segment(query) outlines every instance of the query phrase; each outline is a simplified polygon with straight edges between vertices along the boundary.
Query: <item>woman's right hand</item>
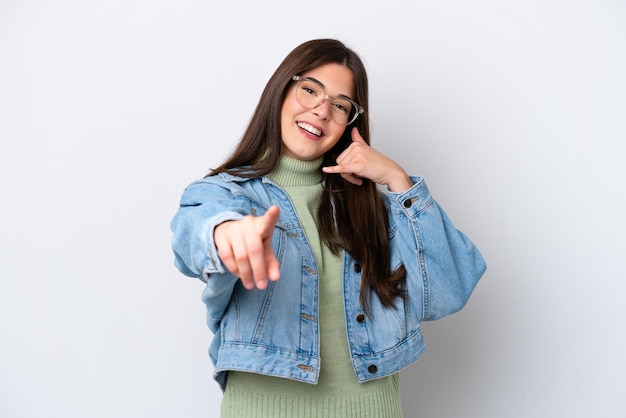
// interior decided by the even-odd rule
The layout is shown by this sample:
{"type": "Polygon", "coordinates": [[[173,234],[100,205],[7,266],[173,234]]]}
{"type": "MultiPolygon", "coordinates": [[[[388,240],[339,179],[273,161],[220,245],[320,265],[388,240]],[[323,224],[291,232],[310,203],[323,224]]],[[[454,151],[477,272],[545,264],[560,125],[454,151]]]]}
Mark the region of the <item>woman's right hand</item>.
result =
{"type": "Polygon", "coordinates": [[[276,281],[280,278],[280,267],[273,250],[272,243],[273,230],[279,218],[280,210],[277,206],[271,206],[263,216],[247,216],[239,220],[225,222],[217,226],[214,231],[214,238],[220,259],[225,266],[233,275],[238,276],[246,289],[266,289],[269,280],[276,281]]]}

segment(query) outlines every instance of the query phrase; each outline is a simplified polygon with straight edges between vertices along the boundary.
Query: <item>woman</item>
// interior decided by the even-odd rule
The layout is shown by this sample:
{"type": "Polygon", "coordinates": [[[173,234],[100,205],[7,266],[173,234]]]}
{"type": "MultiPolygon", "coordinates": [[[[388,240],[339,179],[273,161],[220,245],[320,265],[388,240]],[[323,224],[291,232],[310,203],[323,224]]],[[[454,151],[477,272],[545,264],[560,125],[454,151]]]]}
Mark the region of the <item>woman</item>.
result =
{"type": "Polygon", "coordinates": [[[452,223],[432,198],[422,178],[408,176],[401,166],[370,147],[368,116],[368,83],[365,69],[358,55],[337,40],[323,39],[306,42],[293,50],[270,78],[246,132],[230,158],[206,177],[191,184],[182,195],[180,208],[171,223],[176,266],[184,274],[201,279],[207,284],[202,296],[207,307],[209,328],[215,335],[209,352],[215,367],[215,377],[224,391],[221,414],[228,417],[401,417],[398,372],[421,356],[425,348],[419,324],[461,310],[486,267],[478,250],[452,223]]]}

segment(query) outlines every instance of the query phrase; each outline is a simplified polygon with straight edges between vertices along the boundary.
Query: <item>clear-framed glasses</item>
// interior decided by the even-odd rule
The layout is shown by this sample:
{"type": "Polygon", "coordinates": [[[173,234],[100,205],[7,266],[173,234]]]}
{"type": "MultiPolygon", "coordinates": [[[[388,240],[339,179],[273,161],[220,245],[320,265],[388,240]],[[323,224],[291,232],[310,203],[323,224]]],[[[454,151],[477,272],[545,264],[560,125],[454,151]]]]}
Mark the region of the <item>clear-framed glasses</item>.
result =
{"type": "Polygon", "coordinates": [[[326,91],[323,85],[316,80],[311,78],[296,75],[291,78],[297,82],[296,91],[296,98],[299,104],[310,109],[317,107],[327,100],[330,102],[330,111],[331,119],[337,123],[344,125],[348,125],[354,122],[360,114],[364,113],[364,109],[353,100],[346,96],[342,95],[335,97],[329,95],[326,91]]]}

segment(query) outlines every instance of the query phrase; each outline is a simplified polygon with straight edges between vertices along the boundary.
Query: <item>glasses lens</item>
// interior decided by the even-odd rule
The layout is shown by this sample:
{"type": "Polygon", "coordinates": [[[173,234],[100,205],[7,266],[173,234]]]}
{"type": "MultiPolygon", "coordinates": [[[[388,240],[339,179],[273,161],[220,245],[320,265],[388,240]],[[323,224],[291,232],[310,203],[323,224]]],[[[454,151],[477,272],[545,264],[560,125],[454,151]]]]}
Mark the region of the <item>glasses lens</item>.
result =
{"type": "Polygon", "coordinates": [[[300,104],[305,107],[309,108],[313,108],[318,106],[322,102],[324,97],[324,93],[323,88],[316,83],[306,80],[301,80],[298,84],[296,93],[296,97],[300,104]]]}
{"type": "MultiPolygon", "coordinates": [[[[299,81],[296,91],[296,98],[301,105],[308,108],[314,108],[322,104],[326,97],[326,93],[323,87],[314,81],[303,79],[299,81]]],[[[341,97],[333,99],[330,105],[331,117],[335,122],[346,125],[352,122],[357,117],[357,106],[350,100],[341,97]]]]}
{"type": "Polygon", "coordinates": [[[335,99],[331,103],[331,113],[332,117],[337,123],[344,124],[348,124],[351,118],[354,113],[354,107],[350,100],[339,98],[335,99]]]}

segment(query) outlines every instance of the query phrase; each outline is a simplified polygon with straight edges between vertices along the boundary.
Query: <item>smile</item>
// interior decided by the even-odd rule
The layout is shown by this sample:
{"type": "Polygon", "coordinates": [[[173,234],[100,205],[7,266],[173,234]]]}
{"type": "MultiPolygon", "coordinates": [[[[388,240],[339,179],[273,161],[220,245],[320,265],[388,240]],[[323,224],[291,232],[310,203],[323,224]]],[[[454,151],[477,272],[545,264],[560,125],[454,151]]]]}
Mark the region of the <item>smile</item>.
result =
{"type": "Polygon", "coordinates": [[[298,122],[297,125],[300,128],[318,137],[322,136],[322,131],[305,122],[298,122]]]}

